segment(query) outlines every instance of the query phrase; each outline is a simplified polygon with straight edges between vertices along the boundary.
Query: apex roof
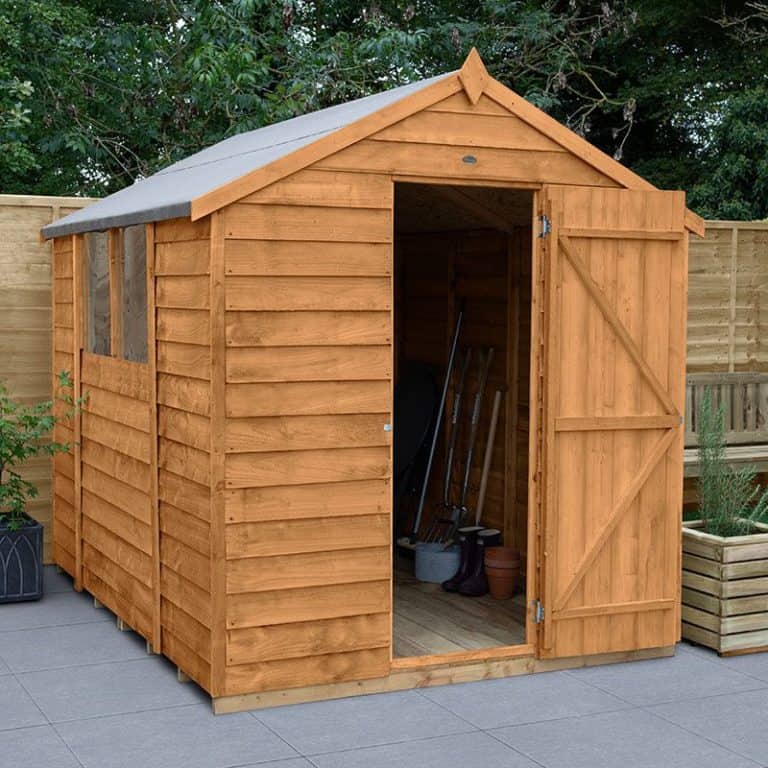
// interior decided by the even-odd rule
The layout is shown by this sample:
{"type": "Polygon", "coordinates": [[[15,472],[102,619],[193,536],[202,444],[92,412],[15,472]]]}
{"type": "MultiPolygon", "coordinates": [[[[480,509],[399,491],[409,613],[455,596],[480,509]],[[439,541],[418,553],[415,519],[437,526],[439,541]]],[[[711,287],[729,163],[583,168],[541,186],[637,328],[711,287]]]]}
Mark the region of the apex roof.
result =
{"type": "MultiPolygon", "coordinates": [[[[42,237],[49,238],[182,217],[199,218],[357,141],[460,90],[474,103],[486,92],[517,115],[627,188],[653,189],[652,185],[626,168],[490,77],[474,48],[461,69],[239,134],[217,143],[43,228],[42,237]]],[[[703,221],[690,212],[686,225],[695,232],[703,234],[703,221]]]]}

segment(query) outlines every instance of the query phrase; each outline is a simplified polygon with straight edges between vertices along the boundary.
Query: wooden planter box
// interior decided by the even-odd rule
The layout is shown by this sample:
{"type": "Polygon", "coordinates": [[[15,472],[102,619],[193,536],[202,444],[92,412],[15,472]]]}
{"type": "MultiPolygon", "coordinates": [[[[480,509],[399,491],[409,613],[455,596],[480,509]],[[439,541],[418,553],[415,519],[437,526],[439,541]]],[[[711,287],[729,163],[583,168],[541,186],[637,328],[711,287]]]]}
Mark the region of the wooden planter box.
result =
{"type": "Polygon", "coordinates": [[[682,638],[712,648],[722,655],[768,650],[768,525],[756,525],[763,532],[750,535],[725,538],[704,533],[702,521],[683,522],[682,595],[682,638]]]}

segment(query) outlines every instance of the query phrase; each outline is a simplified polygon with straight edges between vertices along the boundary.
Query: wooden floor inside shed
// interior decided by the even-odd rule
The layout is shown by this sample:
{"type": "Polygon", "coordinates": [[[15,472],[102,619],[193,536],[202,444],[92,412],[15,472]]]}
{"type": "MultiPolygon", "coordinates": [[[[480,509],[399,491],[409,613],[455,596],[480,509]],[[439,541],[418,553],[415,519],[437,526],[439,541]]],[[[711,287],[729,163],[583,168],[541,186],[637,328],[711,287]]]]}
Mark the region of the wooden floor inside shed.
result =
{"type": "Polygon", "coordinates": [[[394,573],[394,625],[393,629],[394,657],[398,658],[442,654],[523,644],[525,640],[525,596],[522,592],[507,600],[495,600],[489,595],[473,598],[443,591],[440,585],[420,582],[412,574],[412,564],[405,563],[397,566],[394,573]]]}

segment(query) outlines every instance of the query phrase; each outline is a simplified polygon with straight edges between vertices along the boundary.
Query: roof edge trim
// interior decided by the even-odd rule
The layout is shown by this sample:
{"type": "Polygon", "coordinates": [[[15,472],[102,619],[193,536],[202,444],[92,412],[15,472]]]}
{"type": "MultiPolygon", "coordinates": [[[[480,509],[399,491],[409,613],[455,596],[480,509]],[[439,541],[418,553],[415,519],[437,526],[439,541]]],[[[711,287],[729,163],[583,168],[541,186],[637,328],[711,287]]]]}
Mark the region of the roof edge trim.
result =
{"type": "Polygon", "coordinates": [[[172,204],[158,208],[134,213],[102,217],[81,222],[76,222],[61,224],[54,222],[42,228],[40,233],[43,240],[70,235],[104,231],[112,228],[129,226],[167,220],[177,218],[187,218],[190,214],[190,202],[172,204]]]}

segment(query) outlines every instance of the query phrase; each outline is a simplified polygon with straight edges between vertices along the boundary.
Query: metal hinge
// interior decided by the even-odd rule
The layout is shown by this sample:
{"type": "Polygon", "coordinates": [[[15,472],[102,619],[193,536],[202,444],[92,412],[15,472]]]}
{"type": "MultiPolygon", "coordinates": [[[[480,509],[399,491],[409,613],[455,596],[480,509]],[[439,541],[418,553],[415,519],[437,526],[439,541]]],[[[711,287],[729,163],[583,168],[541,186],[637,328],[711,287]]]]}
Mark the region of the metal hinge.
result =
{"type": "Polygon", "coordinates": [[[547,237],[550,233],[552,228],[550,219],[546,215],[542,214],[539,217],[541,228],[538,237],[543,238],[547,237]]]}
{"type": "Polygon", "coordinates": [[[543,622],[545,614],[543,605],[540,600],[537,599],[533,601],[533,622],[538,624],[543,622]]]}

